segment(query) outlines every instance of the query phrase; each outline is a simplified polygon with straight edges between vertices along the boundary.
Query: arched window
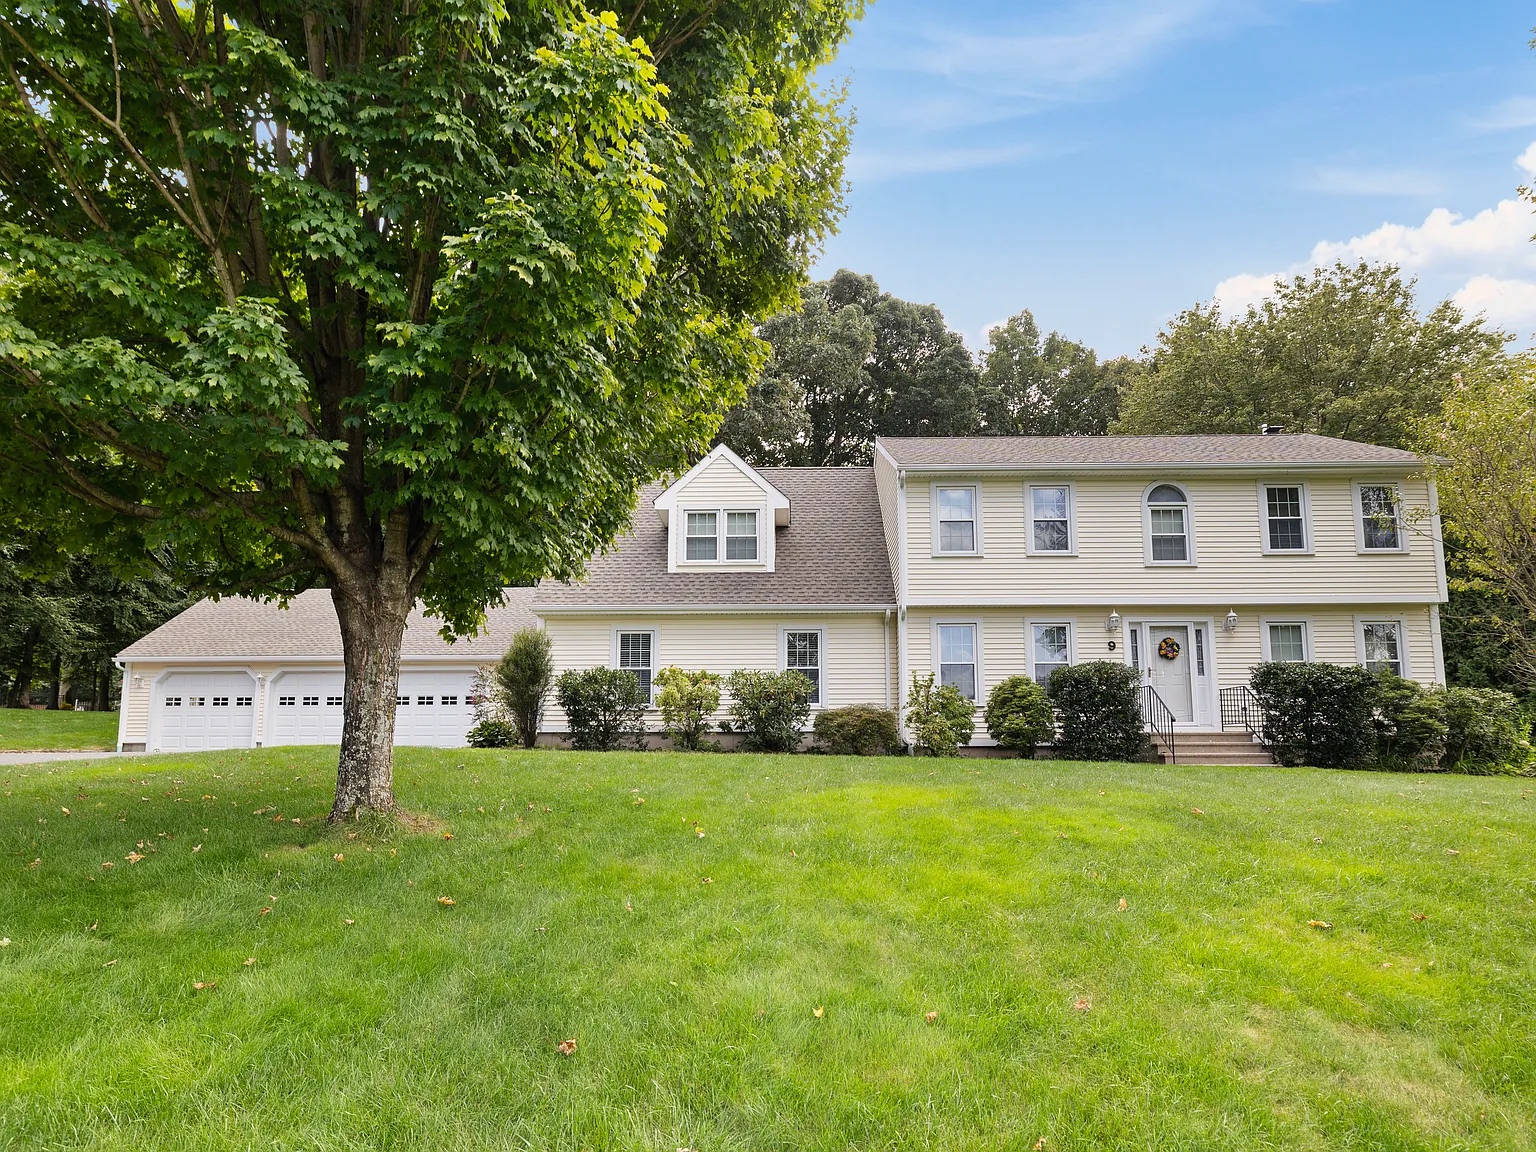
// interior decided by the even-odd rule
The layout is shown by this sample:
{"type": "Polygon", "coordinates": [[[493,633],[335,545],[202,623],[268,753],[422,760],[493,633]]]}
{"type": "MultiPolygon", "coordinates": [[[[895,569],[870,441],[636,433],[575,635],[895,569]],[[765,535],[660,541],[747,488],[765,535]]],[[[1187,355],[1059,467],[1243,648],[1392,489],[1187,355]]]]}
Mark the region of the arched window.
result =
{"type": "Polygon", "coordinates": [[[1174,484],[1161,483],[1151,488],[1146,495],[1147,523],[1150,545],[1150,560],[1155,563],[1188,563],[1193,553],[1190,546],[1189,503],[1185,491],[1174,484]]]}

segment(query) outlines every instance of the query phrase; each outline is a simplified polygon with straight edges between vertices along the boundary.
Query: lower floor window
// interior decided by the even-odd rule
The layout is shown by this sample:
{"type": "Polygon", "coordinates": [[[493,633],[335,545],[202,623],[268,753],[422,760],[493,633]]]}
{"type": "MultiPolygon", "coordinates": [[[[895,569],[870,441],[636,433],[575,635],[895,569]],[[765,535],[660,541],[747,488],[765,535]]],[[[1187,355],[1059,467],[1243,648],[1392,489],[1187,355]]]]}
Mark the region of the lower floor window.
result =
{"type": "Polygon", "coordinates": [[[970,624],[945,624],[938,626],[939,676],[941,685],[952,685],[966,698],[975,702],[977,698],[976,628],[970,624]]]}
{"type": "Polygon", "coordinates": [[[1054,672],[1070,664],[1070,625],[1061,624],[1035,624],[1031,626],[1033,676],[1037,683],[1045,685],[1054,672]]]}
{"type": "Polygon", "coordinates": [[[1372,673],[1388,671],[1400,676],[1404,674],[1404,666],[1402,658],[1402,640],[1399,623],[1395,621],[1364,621],[1362,625],[1362,643],[1365,666],[1372,673]]]}
{"type": "Polygon", "coordinates": [[[618,633],[618,669],[635,673],[639,681],[642,694],[647,701],[651,700],[653,666],[654,634],[648,631],[618,633]]]}
{"type": "Polygon", "coordinates": [[[1269,660],[1275,662],[1304,662],[1306,658],[1306,625],[1302,622],[1273,622],[1268,625],[1269,660]]]}
{"type": "Polygon", "coordinates": [[[821,673],[822,635],[819,630],[797,630],[785,632],[785,653],[784,666],[786,670],[797,671],[806,677],[812,684],[810,702],[818,705],[821,701],[821,673]]]}

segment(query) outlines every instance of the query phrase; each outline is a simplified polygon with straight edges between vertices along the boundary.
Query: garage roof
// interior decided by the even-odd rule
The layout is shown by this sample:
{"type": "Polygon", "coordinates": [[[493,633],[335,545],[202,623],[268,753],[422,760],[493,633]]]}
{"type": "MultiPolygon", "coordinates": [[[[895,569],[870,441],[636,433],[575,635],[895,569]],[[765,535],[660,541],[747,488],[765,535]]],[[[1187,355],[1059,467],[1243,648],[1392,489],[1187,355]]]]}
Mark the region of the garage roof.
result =
{"type": "MultiPolygon", "coordinates": [[[[285,606],[241,597],[202,600],[117,654],[121,660],[185,659],[218,657],[239,658],[342,658],[342,641],[329,590],[319,589],[302,592],[285,606]]],[[[503,604],[487,610],[486,627],[479,635],[449,643],[439,634],[440,623],[417,608],[409,618],[402,645],[403,657],[500,658],[517,629],[538,623],[530,610],[534,588],[505,588],[503,604]]]]}

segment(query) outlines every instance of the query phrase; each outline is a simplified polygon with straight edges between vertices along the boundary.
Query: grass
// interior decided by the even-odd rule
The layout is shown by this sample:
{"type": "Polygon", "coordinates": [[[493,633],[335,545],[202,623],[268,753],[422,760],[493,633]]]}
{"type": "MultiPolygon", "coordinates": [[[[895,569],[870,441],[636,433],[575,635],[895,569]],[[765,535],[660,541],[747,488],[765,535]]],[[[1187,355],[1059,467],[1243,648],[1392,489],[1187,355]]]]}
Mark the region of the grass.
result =
{"type": "Polygon", "coordinates": [[[1524,780],[1136,765],[406,750],[398,758],[401,801],[432,818],[421,830],[325,828],[333,751],[281,749],[106,763],[10,766],[0,793],[0,1146],[10,1149],[1158,1149],[1527,1149],[1536,1144],[1536,801],[1524,780]]]}
{"type": "Polygon", "coordinates": [[[77,712],[70,710],[51,711],[0,707],[0,751],[99,750],[109,750],[117,746],[118,712],[77,712]]]}

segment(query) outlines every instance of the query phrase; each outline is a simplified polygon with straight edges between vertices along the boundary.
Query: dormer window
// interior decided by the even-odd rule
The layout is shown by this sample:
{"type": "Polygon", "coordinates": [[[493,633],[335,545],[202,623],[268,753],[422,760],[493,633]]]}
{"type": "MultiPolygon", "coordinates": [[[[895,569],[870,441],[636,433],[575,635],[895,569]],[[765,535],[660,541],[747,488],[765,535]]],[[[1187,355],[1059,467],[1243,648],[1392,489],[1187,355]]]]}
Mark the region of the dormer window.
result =
{"type": "Polygon", "coordinates": [[[759,513],[755,510],[712,510],[708,511],[686,511],[685,516],[684,560],[691,563],[725,561],[730,562],[756,562],[760,559],[759,536],[759,513]]]}

